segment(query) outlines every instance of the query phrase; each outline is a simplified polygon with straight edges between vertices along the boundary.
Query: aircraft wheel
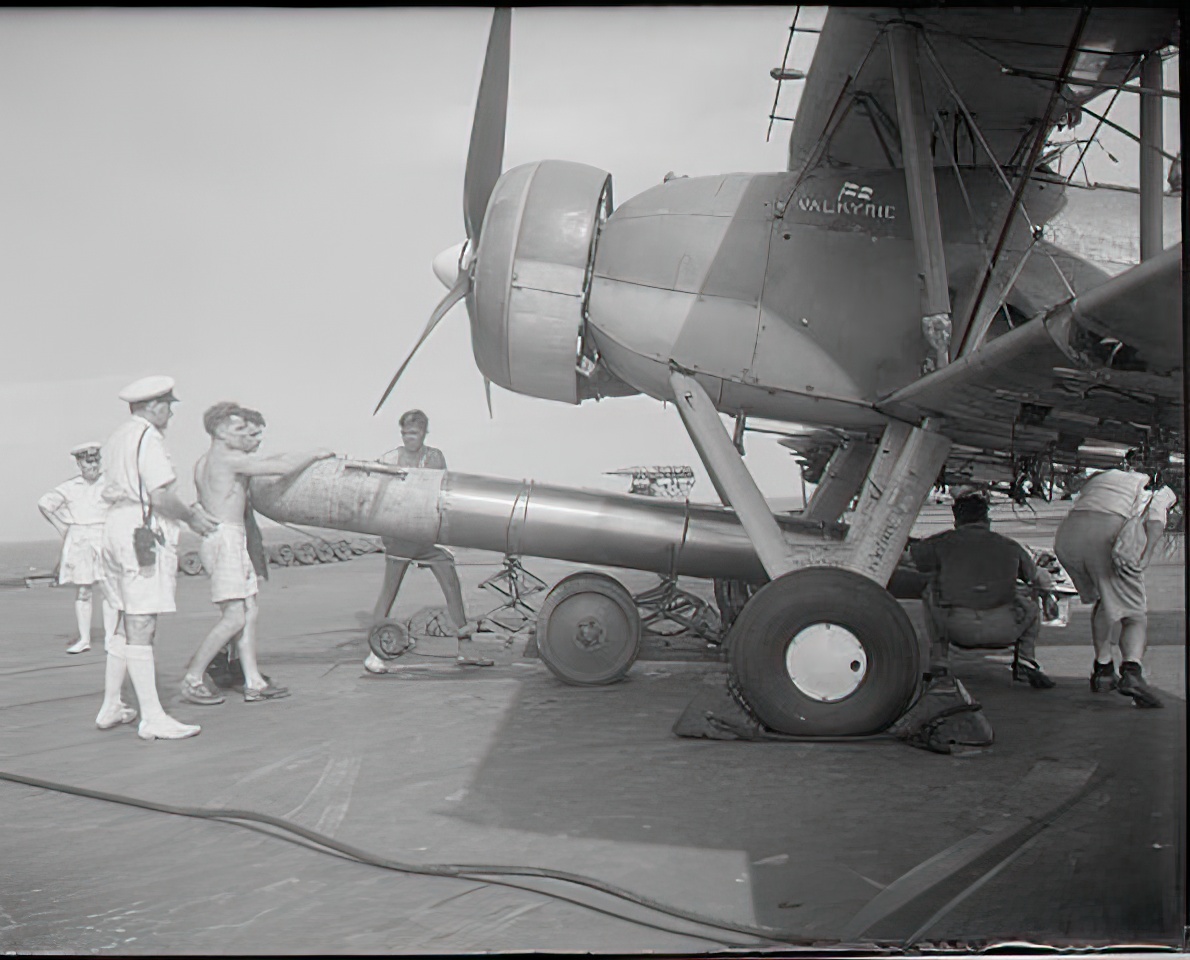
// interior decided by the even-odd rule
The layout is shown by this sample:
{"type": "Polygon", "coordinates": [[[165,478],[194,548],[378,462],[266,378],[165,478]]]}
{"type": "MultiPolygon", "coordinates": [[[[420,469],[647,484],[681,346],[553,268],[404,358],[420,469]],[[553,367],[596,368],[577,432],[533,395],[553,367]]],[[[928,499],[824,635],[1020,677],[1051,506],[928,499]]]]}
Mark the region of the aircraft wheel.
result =
{"type": "Polygon", "coordinates": [[[641,630],[639,611],[627,589],[614,578],[601,573],[581,572],[565,577],[548,593],[539,611],[536,628],[536,641],[540,657],[553,674],[568,684],[587,686],[612,684],[624,677],[639,653],[641,630]]]}
{"type": "Polygon", "coordinates": [[[410,650],[414,645],[404,625],[396,620],[386,619],[375,623],[369,631],[368,640],[371,650],[380,658],[387,661],[394,660],[410,650]]]}
{"type": "Polygon", "coordinates": [[[920,653],[913,625],[896,600],[872,580],[851,571],[828,568],[808,568],[783,575],[760,589],[744,608],[732,628],[729,649],[732,679],[746,702],[765,725],[778,732],[806,736],[837,736],[871,734],[883,729],[900,717],[915,692],[920,673],[920,653]]]}
{"type": "Polygon", "coordinates": [[[194,576],[203,573],[204,569],[200,555],[197,551],[189,551],[181,556],[179,563],[179,568],[185,575],[194,576]]]}

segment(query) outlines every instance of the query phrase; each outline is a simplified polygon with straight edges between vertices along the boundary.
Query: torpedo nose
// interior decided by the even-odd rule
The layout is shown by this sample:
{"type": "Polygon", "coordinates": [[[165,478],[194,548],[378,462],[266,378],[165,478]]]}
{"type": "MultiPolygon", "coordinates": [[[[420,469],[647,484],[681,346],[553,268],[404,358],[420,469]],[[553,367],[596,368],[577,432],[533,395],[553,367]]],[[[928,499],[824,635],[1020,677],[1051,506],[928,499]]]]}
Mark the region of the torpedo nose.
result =
{"type": "Polygon", "coordinates": [[[432,268],[435,275],[446,288],[453,288],[460,274],[462,261],[467,244],[466,240],[442,251],[433,258],[432,268]]]}

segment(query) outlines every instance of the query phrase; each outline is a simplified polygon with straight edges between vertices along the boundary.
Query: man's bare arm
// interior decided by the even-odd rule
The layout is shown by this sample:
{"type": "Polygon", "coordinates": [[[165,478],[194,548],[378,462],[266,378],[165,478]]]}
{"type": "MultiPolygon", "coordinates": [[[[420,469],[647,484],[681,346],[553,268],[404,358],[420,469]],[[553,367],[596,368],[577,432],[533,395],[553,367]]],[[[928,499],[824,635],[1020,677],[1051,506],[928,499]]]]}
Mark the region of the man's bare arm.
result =
{"type": "Polygon", "coordinates": [[[249,477],[282,475],[299,472],[318,460],[330,458],[336,454],[329,450],[321,449],[315,451],[296,453],[283,453],[260,455],[241,453],[228,459],[229,464],[238,474],[249,477]]]}
{"type": "Polygon", "coordinates": [[[149,492],[149,496],[153,509],[160,515],[187,523],[196,534],[204,535],[214,530],[218,525],[198,503],[187,505],[178,496],[174,482],[171,482],[149,492]]]}

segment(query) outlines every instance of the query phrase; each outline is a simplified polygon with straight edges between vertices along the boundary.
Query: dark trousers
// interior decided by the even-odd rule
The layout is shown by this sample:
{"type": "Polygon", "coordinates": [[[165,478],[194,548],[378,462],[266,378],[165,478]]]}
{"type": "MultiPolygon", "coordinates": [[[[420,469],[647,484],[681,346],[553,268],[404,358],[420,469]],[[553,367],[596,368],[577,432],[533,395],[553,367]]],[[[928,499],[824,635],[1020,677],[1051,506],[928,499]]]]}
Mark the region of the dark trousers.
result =
{"type": "Polygon", "coordinates": [[[1035,661],[1040,622],[1039,602],[1033,590],[1023,584],[1018,585],[1012,603],[982,611],[944,604],[939,600],[936,582],[931,581],[923,595],[927,628],[931,644],[930,664],[946,665],[949,661],[950,644],[966,649],[999,649],[1014,647],[1017,657],[1035,661]]]}

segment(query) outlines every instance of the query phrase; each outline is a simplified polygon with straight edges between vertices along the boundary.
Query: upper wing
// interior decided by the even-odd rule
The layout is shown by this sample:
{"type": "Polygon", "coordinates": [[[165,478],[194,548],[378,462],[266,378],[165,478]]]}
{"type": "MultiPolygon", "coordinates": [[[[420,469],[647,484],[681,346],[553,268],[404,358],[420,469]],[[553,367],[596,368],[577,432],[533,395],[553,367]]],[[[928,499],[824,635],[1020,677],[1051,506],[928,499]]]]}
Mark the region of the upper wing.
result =
{"type": "MultiPolygon", "coordinates": [[[[927,117],[938,115],[947,129],[940,132],[961,163],[988,164],[988,159],[967,131],[943,79],[930,61],[930,50],[982,130],[999,165],[1009,165],[1036,132],[1055,85],[1049,78],[1058,76],[1072,42],[1078,42],[1069,77],[1101,83],[1120,84],[1137,74],[1140,55],[1167,45],[1177,32],[1177,9],[1093,7],[1077,41],[1080,7],[974,7],[970,8],[832,8],[827,14],[798,108],[790,143],[789,170],[799,172],[818,165],[870,167],[896,166],[899,147],[889,54],[883,34],[889,24],[900,21],[921,25],[923,34],[921,76],[927,117]]],[[[1074,79],[1063,86],[1064,103],[1051,122],[1103,91],[1101,86],[1080,85],[1074,79]]]]}
{"type": "Polygon", "coordinates": [[[1184,440],[1181,372],[1183,367],[1181,243],[984,344],[977,351],[891,394],[876,405],[886,414],[912,421],[933,417],[940,430],[961,445],[1022,455],[1050,450],[1058,461],[1074,463],[1080,445],[1090,440],[1133,446],[1145,435],[1180,448],[1184,440]]]}

